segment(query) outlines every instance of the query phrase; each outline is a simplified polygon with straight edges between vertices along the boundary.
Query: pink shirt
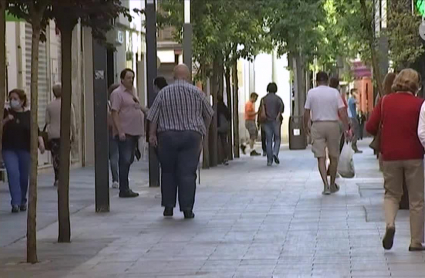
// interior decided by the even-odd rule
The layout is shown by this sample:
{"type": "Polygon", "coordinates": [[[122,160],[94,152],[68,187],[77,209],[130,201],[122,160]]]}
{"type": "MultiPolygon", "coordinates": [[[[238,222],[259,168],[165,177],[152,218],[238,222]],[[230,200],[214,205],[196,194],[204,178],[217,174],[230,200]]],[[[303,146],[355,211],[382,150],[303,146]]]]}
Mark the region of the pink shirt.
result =
{"type": "Polygon", "coordinates": [[[144,135],[144,115],[141,108],[139,101],[133,92],[128,90],[121,84],[117,89],[113,91],[110,97],[111,103],[111,110],[118,112],[121,131],[127,135],[136,136],[140,136],[144,135]]]}

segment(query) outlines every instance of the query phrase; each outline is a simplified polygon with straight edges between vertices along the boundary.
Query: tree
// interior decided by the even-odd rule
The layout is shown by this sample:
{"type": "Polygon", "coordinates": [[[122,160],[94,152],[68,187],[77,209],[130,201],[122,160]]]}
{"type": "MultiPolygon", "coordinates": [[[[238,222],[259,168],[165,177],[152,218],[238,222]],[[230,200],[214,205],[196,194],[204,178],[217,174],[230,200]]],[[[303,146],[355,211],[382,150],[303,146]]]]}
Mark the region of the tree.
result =
{"type": "Polygon", "coordinates": [[[72,33],[76,25],[80,20],[82,25],[90,27],[94,38],[106,44],[106,33],[114,27],[112,23],[121,13],[131,20],[128,10],[121,5],[121,1],[117,0],[54,0],[47,16],[54,19],[61,34],[62,74],[61,120],[60,157],[60,163],[58,193],[58,215],[59,225],[58,242],[70,242],[71,238],[71,231],[69,205],[69,177],[70,173],[71,125],[72,65],[72,33]]]}
{"type": "MultiPolygon", "coordinates": [[[[2,38],[3,43],[0,43],[0,119],[3,119],[4,112],[4,108],[6,93],[6,75],[7,77],[6,70],[6,42],[5,38],[6,30],[6,12],[8,5],[8,0],[0,0],[0,38],[2,38]]],[[[0,128],[0,155],[1,157],[2,144],[2,140],[3,130],[4,129],[0,128]]]]}
{"type": "Polygon", "coordinates": [[[16,1],[9,6],[11,13],[26,20],[32,25],[31,68],[31,145],[30,149],[31,157],[30,181],[29,188],[27,230],[27,263],[37,263],[36,226],[37,194],[38,160],[38,134],[39,130],[38,125],[38,89],[39,45],[41,40],[46,38],[42,35],[47,23],[47,21],[44,14],[49,3],[49,0],[38,0],[28,1],[23,0],[19,1],[16,1]]]}

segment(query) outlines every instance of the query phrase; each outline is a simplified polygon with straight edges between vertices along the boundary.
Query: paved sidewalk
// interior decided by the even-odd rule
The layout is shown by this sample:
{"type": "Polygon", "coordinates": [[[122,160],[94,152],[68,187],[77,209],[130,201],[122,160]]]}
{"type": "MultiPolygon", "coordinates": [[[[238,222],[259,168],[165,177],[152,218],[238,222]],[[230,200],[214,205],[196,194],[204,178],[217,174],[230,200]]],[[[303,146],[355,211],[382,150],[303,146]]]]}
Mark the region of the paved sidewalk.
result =
{"type": "MultiPolygon", "coordinates": [[[[72,216],[72,228],[73,242],[69,244],[57,244],[57,222],[47,223],[38,233],[39,264],[31,265],[19,263],[25,259],[25,239],[0,247],[0,277],[57,277],[76,278],[91,277],[95,278],[178,277],[374,277],[425,277],[425,259],[423,253],[408,253],[409,235],[408,212],[399,213],[395,245],[392,251],[384,252],[380,242],[385,229],[382,219],[382,179],[375,159],[364,143],[365,154],[355,156],[357,176],[350,180],[338,180],[342,190],[333,196],[321,196],[322,186],[311,151],[288,151],[286,147],[281,154],[281,165],[267,168],[264,158],[245,157],[232,163],[228,168],[223,166],[202,172],[202,183],[198,189],[194,220],[185,221],[176,208],[174,219],[163,219],[160,204],[159,189],[151,189],[141,183],[135,187],[141,194],[140,198],[123,200],[113,194],[111,201],[111,212],[106,214],[94,214],[94,206],[80,200],[76,197],[94,196],[92,185],[73,199],[72,204],[79,207],[72,216]]],[[[12,235],[18,218],[14,218],[8,222],[0,222],[0,238],[4,233],[12,235]]],[[[84,170],[72,173],[75,179],[90,180],[90,174],[84,170]]],[[[10,217],[2,205],[0,219],[10,217]]],[[[52,215],[56,213],[52,204],[44,213],[52,215]]],[[[54,192],[46,193],[53,200],[54,192]]],[[[2,204],[5,199],[3,192],[1,196],[2,204]]],[[[43,210],[38,215],[43,218],[43,210]]]]}

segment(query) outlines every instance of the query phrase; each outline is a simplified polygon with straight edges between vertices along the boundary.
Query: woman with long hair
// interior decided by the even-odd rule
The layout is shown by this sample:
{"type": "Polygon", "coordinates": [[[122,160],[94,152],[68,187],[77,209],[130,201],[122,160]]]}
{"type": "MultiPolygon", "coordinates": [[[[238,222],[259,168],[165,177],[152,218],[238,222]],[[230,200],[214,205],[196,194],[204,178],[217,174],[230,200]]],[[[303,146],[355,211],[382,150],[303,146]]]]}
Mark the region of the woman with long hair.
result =
{"type": "Polygon", "coordinates": [[[403,193],[403,180],[404,178],[409,196],[411,241],[409,251],[424,251],[423,241],[424,231],[424,149],[418,136],[418,125],[420,112],[423,100],[415,96],[420,88],[421,80],[420,76],[414,69],[405,69],[397,75],[391,88],[395,92],[383,97],[373,111],[372,115],[366,126],[367,131],[373,135],[377,135],[379,128],[381,128],[381,151],[383,163],[382,168],[384,176],[384,183],[385,191],[384,204],[386,227],[386,231],[383,241],[383,247],[387,250],[392,249],[395,232],[395,220],[403,193]]]}

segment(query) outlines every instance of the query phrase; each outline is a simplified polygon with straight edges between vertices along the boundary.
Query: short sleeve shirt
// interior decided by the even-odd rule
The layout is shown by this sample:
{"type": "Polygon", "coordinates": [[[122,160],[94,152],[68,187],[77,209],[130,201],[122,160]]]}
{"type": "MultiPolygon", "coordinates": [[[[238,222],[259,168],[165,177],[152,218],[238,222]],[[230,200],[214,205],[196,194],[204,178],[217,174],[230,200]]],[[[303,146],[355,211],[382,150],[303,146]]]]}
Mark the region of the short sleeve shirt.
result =
{"type": "Polygon", "coordinates": [[[113,91],[110,98],[111,102],[111,110],[117,112],[119,116],[119,120],[122,132],[127,135],[134,136],[140,136],[144,135],[144,115],[141,108],[139,101],[133,92],[128,91],[122,84],[117,89],[113,91]]]}
{"type": "Polygon", "coordinates": [[[255,120],[256,116],[255,115],[251,116],[248,115],[251,113],[255,113],[255,106],[253,102],[249,101],[248,101],[245,106],[245,120],[255,120]]]}
{"type": "Polygon", "coordinates": [[[305,108],[311,111],[312,122],[319,121],[338,121],[339,119],[338,110],[345,107],[344,103],[339,93],[336,89],[326,86],[319,86],[312,89],[308,92],[305,108]]]}

